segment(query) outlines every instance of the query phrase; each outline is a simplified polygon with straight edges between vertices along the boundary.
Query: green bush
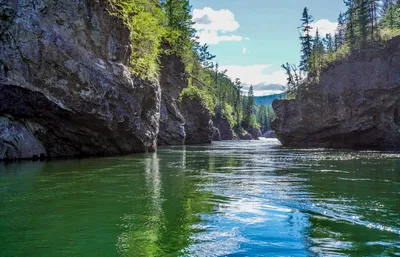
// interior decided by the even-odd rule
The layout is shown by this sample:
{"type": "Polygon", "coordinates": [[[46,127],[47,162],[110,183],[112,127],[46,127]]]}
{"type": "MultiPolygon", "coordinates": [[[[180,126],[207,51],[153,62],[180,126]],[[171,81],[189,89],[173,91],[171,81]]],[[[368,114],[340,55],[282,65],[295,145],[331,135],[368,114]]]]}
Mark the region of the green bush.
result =
{"type": "Polygon", "coordinates": [[[155,79],[159,71],[159,60],[158,60],[161,50],[161,44],[167,32],[165,25],[166,23],[166,18],[164,13],[155,2],[146,0],[112,0],[112,3],[117,7],[118,11],[116,15],[122,18],[125,24],[131,32],[130,37],[131,47],[132,51],[130,61],[131,65],[130,66],[131,72],[143,79],[155,79]]]}
{"type": "Polygon", "coordinates": [[[345,44],[343,45],[335,51],[330,53],[326,53],[328,54],[324,55],[323,63],[324,65],[322,66],[326,67],[330,65],[329,64],[333,63],[336,61],[344,59],[350,55],[351,51],[351,50],[348,44],[345,44]]]}
{"type": "Polygon", "coordinates": [[[395,37],[400,35],[400,28],[392,28],[394,29],[386,28],[382,28],[380,32],[380,36],[383,42],[386,42],[395,37]]]}
{"type": "Polygon", "coordinates": [[[236,119],[235,121],[234,111],[233,107],[230,104],[226,103],[224,105],[223,103],[222,114],[227,119],[229,123],[231,128],[234,128],[237,124],[236,119]]]}
{"type": "Polygon", "coordinates": [[[179,99],[181,102],[185,97],[191,100],[197,100],[201,101],[202,105],[208,109],[211,113],[213,116],[215,113],[215,104],[212,96],[202,89],[200,89],[194,86],[190,86],[181,91],[179,99]]]}

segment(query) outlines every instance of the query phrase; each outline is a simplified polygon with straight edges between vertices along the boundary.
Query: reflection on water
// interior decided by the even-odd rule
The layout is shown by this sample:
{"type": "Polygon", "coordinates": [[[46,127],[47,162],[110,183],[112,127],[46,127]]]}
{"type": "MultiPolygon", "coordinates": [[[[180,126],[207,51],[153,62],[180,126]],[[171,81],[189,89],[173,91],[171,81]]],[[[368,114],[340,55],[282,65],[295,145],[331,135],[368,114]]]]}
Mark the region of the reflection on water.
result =
{"type": "Polygon", "coordinates": [[[395,153],[292,149],[281,148],[276,140],[262,140],[257,142],[222,142],[207,146],[183,146],[162,148],[156,153],[109,158],[31,163],[0,164],[0,256],[391,256],[400,255],[400,155],[395,153]]]}

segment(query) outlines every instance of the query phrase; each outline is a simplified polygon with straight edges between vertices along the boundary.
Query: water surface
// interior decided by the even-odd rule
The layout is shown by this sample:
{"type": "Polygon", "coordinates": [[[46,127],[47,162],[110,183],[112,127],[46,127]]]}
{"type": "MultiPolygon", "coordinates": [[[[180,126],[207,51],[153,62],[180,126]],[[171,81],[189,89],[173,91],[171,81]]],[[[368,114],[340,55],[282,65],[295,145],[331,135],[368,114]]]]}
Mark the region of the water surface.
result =
{"type": "Polygon", "coordinates": [[[224,142],[203,146],[182,146],[162,148],[156,153],[143,154],[121,157],[27,163],[0,164],[0,256],[69,256],[312,256],[400,256],[400,154],[388,152],[354,152],[348,151],[287,149],[281,148],[276,140],[262,140],[255,142],[224,142]]]}

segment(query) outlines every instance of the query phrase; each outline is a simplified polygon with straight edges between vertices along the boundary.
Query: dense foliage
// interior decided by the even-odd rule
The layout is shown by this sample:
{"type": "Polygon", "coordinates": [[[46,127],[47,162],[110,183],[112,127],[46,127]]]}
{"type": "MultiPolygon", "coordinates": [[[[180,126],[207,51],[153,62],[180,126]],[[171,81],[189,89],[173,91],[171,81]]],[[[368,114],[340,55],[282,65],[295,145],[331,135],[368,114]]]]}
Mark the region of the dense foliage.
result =
{"type": "Polygon", "coordinates": [[[338,60],[343,59],[353,52],[368,48],[379,46],[395,36],[400,35],[400,0],[343,0],[348,9],[344,14],[340,13],[338,20],[338,26],[334,35],[329,34],[322,35],[316,30],[315,36],[310,36],[313,29],[313,19],[309,12],[308,8],[304,8],[301,20],[300,32],[301,50],[301,60],[299,66],[287,63],[281,66],[286,71],[287,77],[287,93],[289,97],[295,97],[298,87],[303,84],[318,82],[322,71],[330,64],[338,60]]]}
{"type": "Polygon", "coordinates": [[[120,16],[131,32],[131,46],[132,52],[130,60],[132,73],[143,79],[154,79],[158,77],[160,68],[159,57],[163,54],[180,56],[184,62],[189,83],[188,88],[183,90],[180,99],[186,97],[193,100],[198,98],[213,114],[217,110],[228,120],[232,128],[237,130],[248,129],[261,126],[257,123],[253,89],[251,89],[248,96],[242,96],[242,84],[239,79],[231,80],[226,74],[227,70],[220,70],[218,65],[215,61],[215,56],[210,53],[207,45],[200,45],[195,36],[196,32],[191,25],[193,25],[189,0],[109,0],[116,8],[114,15],[120,16]]]}
{"type": "Polygon", "coordinates": [[[260,128],[262,133],[264,133],[270,130],[271,130],[270,125],[271,121],[275,118],[275,114],[271,106],[263,105],[259,105],[257,111],[257,116],[256,116],[258,124],[260,124],[260,128]]]}

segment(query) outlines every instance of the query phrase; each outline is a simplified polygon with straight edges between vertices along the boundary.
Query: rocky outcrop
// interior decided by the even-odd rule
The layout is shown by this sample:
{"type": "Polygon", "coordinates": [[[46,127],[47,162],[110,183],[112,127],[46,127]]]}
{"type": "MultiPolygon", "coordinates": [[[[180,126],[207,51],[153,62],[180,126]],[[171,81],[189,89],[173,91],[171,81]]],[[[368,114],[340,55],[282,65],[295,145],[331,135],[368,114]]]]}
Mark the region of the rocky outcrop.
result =
{"type": "Polygon", "coordinates": [[[172,55],[166,56],[165,54],[161,59],[161,70],[160,83],[162,91],[160,126],[160,131],[158,137],[158,145],[169,145],[196,144],[211,143],[214,133],[212,124],[210,111],[203,105],[199,97],[190,98],[184,97],[181,99],[182,90],[188,87],[188,81],[184,64],[179,56],[172,55]]]}
{"type": "Polygon", "coordinates": [[[263,134],[263,137],[268,138],[276,138],[275,132],[273,131],[267,131],[267,132],[263,134]]]}
{"type": "Polygon", "coordinates": [[[85,0],[53,1],[45,0],[35,1],[0,1],[1,25],[0,30],[0,117],[2,129],[0,136],[0,158],[29,158],[43,154],[54,157],[84,155],[107,155],[155,150],[159,124],[160,92],[158,82],[141,80],[131,75],[127,67],[130,54],[129,32],[120,19],[109,15],[107,1],[85,0]]]}
{"type": "Polygon", "coordinates": [[[184,95],[181,102],[181,109],[182,113],[185,118],[185,123],[184,127],[186,133],[185,144],[198,144],[211,143],[213,136],[213,124],[211,118],[211,113],[205,106],[203,102],[198,95],[191,97],[184,95]]]}
{"type": "Polygon", "coordinates": [[[248,131],[249,133],[252,137],[252,139],[257,140],[259,140],[260,135],[261,137],[261,133],[260,129],[256,128],[249,128],[248,131]]]}
{"type": "Polygon", "coordinates": [[[273,122],[272,126],[283,145],[294,147],[322,147],[345,148],[362,148],[379,149],[400,148],[400,36],[390,41],[385,48],[372,50],[365,50],[354,54],[344,61],[339,62],[332,65],[322,73],[319,83],[300,87],[295,100],[274,100],[273,107],[277,117],[273,122]]]}
{"type": "Polygon", "coordinates": [[[160,129],[158,137],[158,145],[180,145],[185,143],[186,134],[185,129],[185,119],[182,114],[179,99],[182,90],[188,86],[187,81],[184,76],[185,70],[184,64],[182,63],[181,59],[174,55],[164,55],[161,59],[161,64],[162,66],[160,79],[160,83],[162,91],[162,96],[160,118],[160,129]]]}
{"type": "Polygon", "coordinates": [[[252,135],[246,132],[244,133],[238,134],[240,140],[253,140],[253,139],[252,135]]]}
{"type": "Polygon", "coordinates": [[[213,137],[212,141],[222,141],[221,135],[219,129],[215,127],[213,127],[213,137]]]}
{"type": "Polygon", "coordinates": [[[228,118],[224,117],[226,116],[222,114],[222,110],[220,106],[217,106],[215,114],[212,118],[213,124],[219,130],[221,137],[221,138],[223,141],[228,140],[233,140],[234,138],[234,132],[229,122],[228,118]]]}
{"type": "Polygon", "coordinates": [[[23,159],[34,158],[32,159],[46,158],[47,154],[45,149],[42,144],[34,135],[36,130],[41,129],[37,124],[33,124],[28,121],[24,122],[16,121],[6,117],[0,117],[0,159],[23,159]]]}

